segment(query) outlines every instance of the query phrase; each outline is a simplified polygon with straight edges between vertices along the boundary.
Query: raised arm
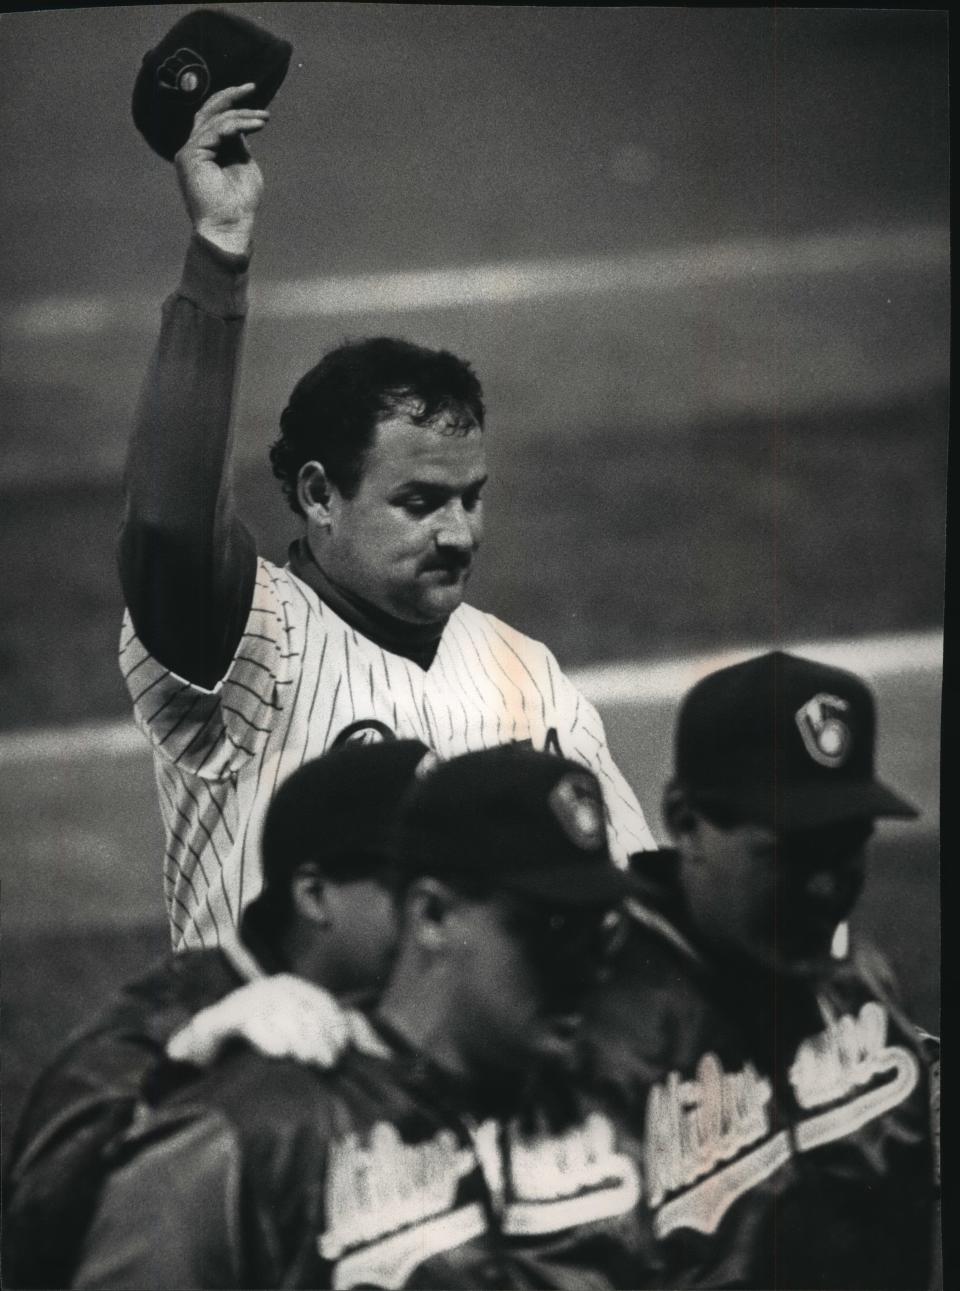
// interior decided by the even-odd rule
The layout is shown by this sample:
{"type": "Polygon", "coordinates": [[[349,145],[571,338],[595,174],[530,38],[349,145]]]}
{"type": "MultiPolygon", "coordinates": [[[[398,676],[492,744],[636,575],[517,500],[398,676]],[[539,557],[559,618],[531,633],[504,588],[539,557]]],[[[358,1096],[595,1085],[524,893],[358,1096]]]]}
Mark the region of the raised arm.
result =
{"type": "Polygon", "coordinates": [[[194,231],[180,286],[165,304],[160,336],[144,386],[129,447],[125,478],[125,507],[119,539],[120,576],[125,599],[140,640],[163,665],[191,682],[210,688],[224,674],[239,641],[251,601],[256,563],[254,542],[235,514],[231,478],[232,409],[246,306],[246,276],[256,212],[263,186],[262,174],[246,148],[244,136],[264,128],[270,113],[237,106],[253,85],[226,89],[211,97],[196,115],[193,133],[175,159],[178,180],[194,231]]]}

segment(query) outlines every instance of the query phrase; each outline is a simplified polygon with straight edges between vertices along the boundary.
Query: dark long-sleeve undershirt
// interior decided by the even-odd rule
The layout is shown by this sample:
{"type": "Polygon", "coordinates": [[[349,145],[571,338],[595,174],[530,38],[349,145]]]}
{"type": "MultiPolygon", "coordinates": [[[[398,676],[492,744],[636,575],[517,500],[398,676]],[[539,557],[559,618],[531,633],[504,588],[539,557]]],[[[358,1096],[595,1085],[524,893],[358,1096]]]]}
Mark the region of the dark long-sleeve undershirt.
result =
{"type": "Polygon", "coordinates": [[[211,688],[224,674],[238,645],[251,604],[256,568],[255,544],[234,510],[231,464],[233,402],[246,310],[246,259],[222,252],[196,236],[189,246],[180,287],[165,303],[161,331],[142,392],[128,452],[125,479],[125,508],[119,539],[120,576],[126,603],[140,639],[158,661],[190,682],[211,688]]]}
{"type": "MultiPolygon", "coordinates": [[[[209,689],[224,676],[240,642],[252,601],[256,569],[255,542],[235,512],[231,471],[232,413],[246,311],[247,259],[223,252],[196,235],[190,243],[179,289],[165,302],[160,335],[146,378],[129,447],[125,479],[125,511],[120,532],[119,559],[122,588],[137,635],[156,660],[186,680],[209,689]]],[[[434,659],[446,619],[425,625],[398,620],[332,580],[317,563],[305,538],[291,548],[290,567],[348,624],[382,647],[427,669],[434,659]]]]}

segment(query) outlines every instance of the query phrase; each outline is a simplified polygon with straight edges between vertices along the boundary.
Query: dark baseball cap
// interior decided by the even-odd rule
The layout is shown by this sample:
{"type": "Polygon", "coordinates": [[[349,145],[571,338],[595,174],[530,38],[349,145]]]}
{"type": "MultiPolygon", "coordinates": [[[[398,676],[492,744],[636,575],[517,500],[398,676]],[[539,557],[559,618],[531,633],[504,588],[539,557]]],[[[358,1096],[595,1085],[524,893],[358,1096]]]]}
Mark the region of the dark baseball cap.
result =
{"type": "Polygon", "coordinates": [[[251,21],[224,10],[198,9],[179,20],[155,47],[145,53],[132,95],[132,112],[135,125],[153,149],[169,161],[189,138],[196,112],[215,92],[252,81],[256,87],[241,101],[243,107],[264,108],[270,103],[286,76],[293,46],[251,21]]]}
{"type": "Polygon", "coordinates": [[[784,829],[806,829],[860,818],[917,816],[917,809],[875,777],[876,714],[873,696],[866,683],[850,672],[777,650],[710,674],[695,685],[682,700],[675,727],[675,778],[694,803],[708,811],[714,807],[741,819],[784,829]]]}
{"type": "Polygon", "coordinates": [[[418,775],[400,811],[394,851],[401,868],[443,876],[470,875],[481,879],[491,888],[521,893],[552,905],[609,905],[618,902],[631,888],[630,879],[612,862],[607,839],[605,810],[599,782],[593,773],[577,762],[517,745],[506,745],[458,756],[418,775]]]}
{"type": "Polygon", "coordinates": [[[434,756],[425,745],[415,740],[392,740],[375,743],[347,743],[303,764],[282,783],[268,806],[261,838],[261,851],[265,889],[284,884],[302,862],[313,861],[334,881],[369,875],[390,861],[390,845],[395,814],[418,766],[434,756]]]}

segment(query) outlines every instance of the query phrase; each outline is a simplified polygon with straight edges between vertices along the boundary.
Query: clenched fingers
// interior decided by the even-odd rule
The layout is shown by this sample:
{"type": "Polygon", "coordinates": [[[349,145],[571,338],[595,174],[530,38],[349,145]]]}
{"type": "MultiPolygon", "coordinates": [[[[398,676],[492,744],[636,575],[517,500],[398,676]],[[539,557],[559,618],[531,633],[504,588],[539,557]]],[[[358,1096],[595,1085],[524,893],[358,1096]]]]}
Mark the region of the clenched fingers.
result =
{"type": "Polygon", "coordinates": [[[202,104],[195,115],[194,122],[195,127],[206,122],[219,113],[230,108],[241,99],[249,94],[255,87],[255,83],[248,82],[238,86],[228,87],[213,94],[202,104]]]}
{"type": "Polygon", "coordinates": [[[199,125],[195,123],[193,131],[184,147],[184,151],[214,150],[226,139],[259,131],[266,125],[269,119],[269,112],[265,110],[255,110],[235,109],[220,113],[199,125]]]}

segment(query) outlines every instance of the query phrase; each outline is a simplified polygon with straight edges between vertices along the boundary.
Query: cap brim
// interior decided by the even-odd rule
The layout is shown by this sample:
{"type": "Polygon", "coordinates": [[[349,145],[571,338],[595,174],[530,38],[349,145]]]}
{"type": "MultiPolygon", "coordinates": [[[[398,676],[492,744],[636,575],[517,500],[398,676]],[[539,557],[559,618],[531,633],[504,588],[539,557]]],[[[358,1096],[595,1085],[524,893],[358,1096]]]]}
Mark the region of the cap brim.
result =
{"type": "Polygon", "coordinates": [[[603,906],[617,903],[635,891],[635,883],[630,874],[610,866],[599,867],[571,866],[522,872],[499,873],[491,878],[494,887],[525,894],[552,904],[577,906],[590,905],[603,906]]]}
{"type": "Polygon", "coordinates": [[[599,906],[615,904],[634,891],[634,882],[629,872],[619,869],[608,860],[597,856],[593,863],[585,860],[582,864],[524,866],[520,864],[491,865],[489,846],[482,844],[473,849],[465,839],[450,841],[426,832],[401,830],[393,837],[389,850],[400,874],[428,869],[439,878],[470,875],[482,880],[491,891],[520,892],[550,904],[599,906]]]}
{"type": "Polygon", "coordinates": [[[761,792],[742,790],[738,792],[696,793],[695,798],[706,806],[712,804],[737,812],[747,819],[783,829],[806,829],[863,818],[917,818],[920,813],[913,805],[882,783],[876,780],[857,783],[825,784],[821,781],[795,784],[761,792]]]}

